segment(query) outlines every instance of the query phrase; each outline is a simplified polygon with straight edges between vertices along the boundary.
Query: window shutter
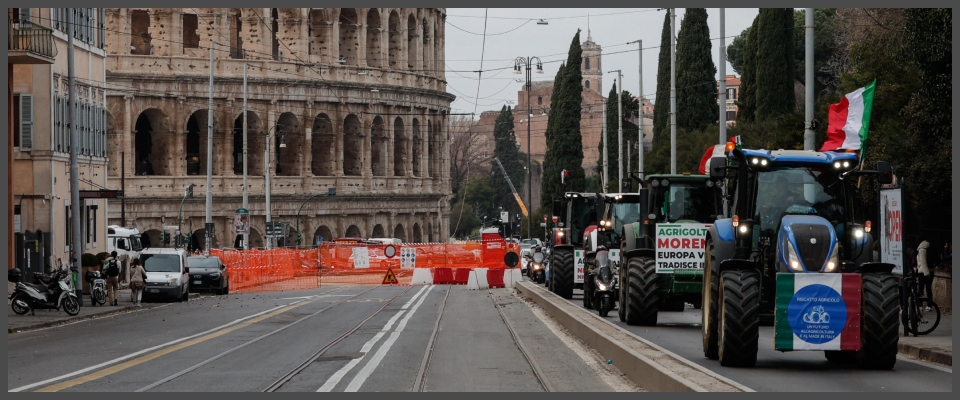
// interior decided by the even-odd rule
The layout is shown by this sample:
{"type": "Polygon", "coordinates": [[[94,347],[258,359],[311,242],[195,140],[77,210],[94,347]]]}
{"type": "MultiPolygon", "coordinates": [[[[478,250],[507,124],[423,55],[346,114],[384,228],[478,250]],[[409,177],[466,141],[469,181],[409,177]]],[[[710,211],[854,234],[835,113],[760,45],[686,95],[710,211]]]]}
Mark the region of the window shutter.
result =
{"type": "Polygon", "coordinates": [[[20,94],[20,151],[32,151],[33,127],[33,103],[31,94],[20,94]]]}
{"type": "Polygon", "coordinates": [[[28,22],[31,20],[31,9],[29,8],[19,8],[19,19],[21,23],[28,22]]]}
{"type": "Polygon", "coordinates": [[[98,27],[99,39],[98,44],[100,49],[105,49],[105,8],[99,8],[98,19],[98,27]]]}

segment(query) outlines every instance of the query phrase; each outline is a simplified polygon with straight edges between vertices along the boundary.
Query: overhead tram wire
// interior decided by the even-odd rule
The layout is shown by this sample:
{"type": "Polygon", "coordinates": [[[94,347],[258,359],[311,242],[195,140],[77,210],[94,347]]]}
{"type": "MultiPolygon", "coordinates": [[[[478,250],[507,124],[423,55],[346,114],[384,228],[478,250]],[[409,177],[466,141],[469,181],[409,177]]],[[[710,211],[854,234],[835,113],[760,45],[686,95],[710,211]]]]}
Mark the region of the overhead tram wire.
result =
{"type": "MultiPolygon", "coordinates": [[[[477,105],[479,101],[479,95],[482,79],[483,65],[483,61],[485,50],[486,33],[487,25],[487,19],[485,18],[484,21],[484,31],[481,52],[480,69],[477,71],[478,75],[478,79],[477,94],[475,98],[474,109],[474,113],[476,113],[477,105]]],[[[485,16],[486,16],[489,10],[485,8],[485,16]]]]}

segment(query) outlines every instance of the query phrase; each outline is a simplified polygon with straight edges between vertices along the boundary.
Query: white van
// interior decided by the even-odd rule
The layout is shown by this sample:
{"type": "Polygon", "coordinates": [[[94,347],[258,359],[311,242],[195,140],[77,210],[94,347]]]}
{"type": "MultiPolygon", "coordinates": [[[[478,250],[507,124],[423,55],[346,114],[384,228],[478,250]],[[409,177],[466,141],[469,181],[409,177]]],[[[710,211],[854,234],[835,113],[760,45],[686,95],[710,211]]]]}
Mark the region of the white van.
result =
{"type": "Polygon", "coordinates": [[[366,240],[369,240],[367,241],[378,242],[384,244],[392,244],[399,245],[403,244],[401,240],[397,238],[371,238],[366,240]]]}
{"type": "Polygon", "coordinates": [[[180,302],[189,300],[189,284],[188,275],[189,271],[187,260],[189,254],[182,248],[146,248],[140,254],[140,262],[147,274],[146,287],[143,294],[144,298],[166,298],[180,302]]]}
{"type": "Polygon", "coordinates": [[[139,257],[142,250],[141,236],[137,228],[124,228],[117,225],[109,225],[107,228],[107,252],[117,251],[118,256],[127,255],[129,260],[139,257]]]}

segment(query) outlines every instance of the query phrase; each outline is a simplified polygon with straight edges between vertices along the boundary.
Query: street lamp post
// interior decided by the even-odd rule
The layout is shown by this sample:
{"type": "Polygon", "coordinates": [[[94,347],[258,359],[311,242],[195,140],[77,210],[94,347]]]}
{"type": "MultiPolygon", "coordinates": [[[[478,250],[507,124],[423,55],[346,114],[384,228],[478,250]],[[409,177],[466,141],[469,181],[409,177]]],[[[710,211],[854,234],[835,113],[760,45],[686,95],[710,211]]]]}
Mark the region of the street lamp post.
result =
{"type": "MultiPolygon", "coordinates": [[[[531,156],[532,152],[531,143],[532,105],[530,100],[532,85],[531,67],[534,60],[536,59],[537,73],[542,74],[543,72],[541,60],[536,56],[524,58],[519,56],[516,60],[514,71],[515,74],[520,74],[521,65],[525,67],[526,75],[527,107],[528,120],[527,121],[527,150],[528,155],[527,166],[527,186],[528,190],[527,203],[531,208],[530,212],[532,213],[532,167],[531,156]]],[[[528,233],[527,238],[531,238],[532,231],[531,226],[531,218],[529,214],[527,217],[528,233]]]]}
{"type": "MultiPolygon", "coordinates": [[[[299,229],[299,220],[301,211],[304,206],[312,199],[323,194],[322,193],[318,193],[308,197],[301,205],[298,209],[296,216],[296,227],[297,237],[296,241],[298,248],[301,243],[301,235],[299,229]]],[[[336,193],[334,188],[329,188],[327,195],[329,199],[335,199],[336,193]]]]}
{"type": "Polygon", "coordinates": [[[270,168],[271,164],[270,156],[271,144],[271,130],[274,135],[280,135],[280,148],[286,148],[283,138],[282,124],[272,126],[265,135],[266,142],[265,157],[265,164],[266,187],[265,191],[266,207],[266,220],[267,236],[266,245],[267,249],[272,249],[271,220],[271,177],[272,173],[270,168]]]}

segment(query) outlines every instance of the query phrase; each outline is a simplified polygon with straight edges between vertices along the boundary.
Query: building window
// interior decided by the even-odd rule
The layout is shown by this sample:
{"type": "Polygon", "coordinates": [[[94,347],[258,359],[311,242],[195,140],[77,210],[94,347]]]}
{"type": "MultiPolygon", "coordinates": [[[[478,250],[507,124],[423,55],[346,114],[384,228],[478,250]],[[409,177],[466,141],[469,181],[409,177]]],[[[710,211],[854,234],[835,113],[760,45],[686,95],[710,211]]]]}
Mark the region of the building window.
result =
{"type": "Polygon", "coordinates": [[[727,88],[727,94],[726,96],[728,100],[736,100],[737,90],[736,88],[727,88]]]}
{"type": "Polygon", "coordinates": [[[590,82],[591,81],[587,80],[585,82],[585,86],[588,90],[590,87],[590,82]]]}
{"type": "Polygon", "coordinates": [[[542,96],[538,96],[538,105],[542,105],[542,103],[543,99],[542,96]]]}
{"type": "Polygon", "coordinates": [[[131,54],[138,55],[151,55],[151,37],[149,33],[150,21],[148,12],[144,10],[133,10],[131,13],[131,54]]]}
{"type": "Polygon", "coordinates": [[[199,48],[199,44],[200,38],[198,32],[198,18],[196,14],[183,14],[183,45],[184,49],[189,48],[199,48]]]}
{"type": "Polygon", "coordinates": [[[14,125],[14,147],[19,147],[20,151],[28,151],[32,150],[33,128],[33,99],[31,94],[20,94],[18,93],[14,95],[14,125]]]}
{"type": "Polygon", "coordinates": [[[727,110],[726,113],[726,121],[731,122],[729,121],[734,121],[736,118],[736,111],[732,110],[727,110]]]}
{"type": "Polygon", "coordinates": [[[589,57],[585,57],[585,70],[590,70],[590,59],[589,57]]]}

